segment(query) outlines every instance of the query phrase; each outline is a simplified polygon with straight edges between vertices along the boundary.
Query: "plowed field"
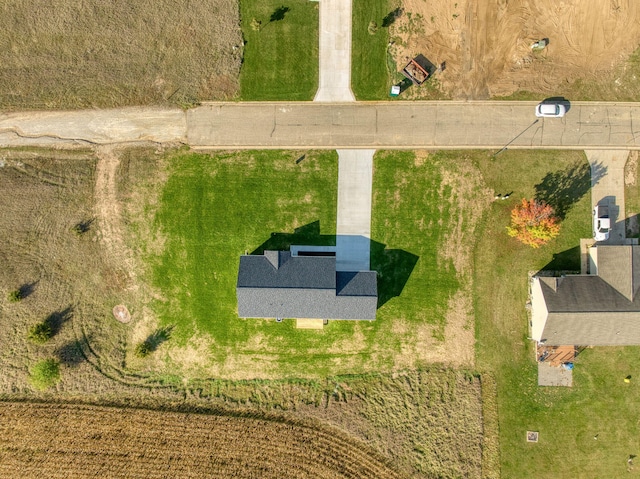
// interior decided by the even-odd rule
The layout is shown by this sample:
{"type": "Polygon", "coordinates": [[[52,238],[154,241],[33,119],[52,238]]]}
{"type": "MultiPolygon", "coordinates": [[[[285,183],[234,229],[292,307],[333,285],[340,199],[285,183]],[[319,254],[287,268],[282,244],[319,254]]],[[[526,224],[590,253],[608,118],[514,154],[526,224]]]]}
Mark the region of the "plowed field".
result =
{"type": "Polygon", "coordinates": [[[45,478],[192,478],[377,478],[401,478],[380,457],[359,442],[330,429],[320,429],[305,425],[252,418],[88,406],[17,403],[0,403],[0,477],[45,478]]]}

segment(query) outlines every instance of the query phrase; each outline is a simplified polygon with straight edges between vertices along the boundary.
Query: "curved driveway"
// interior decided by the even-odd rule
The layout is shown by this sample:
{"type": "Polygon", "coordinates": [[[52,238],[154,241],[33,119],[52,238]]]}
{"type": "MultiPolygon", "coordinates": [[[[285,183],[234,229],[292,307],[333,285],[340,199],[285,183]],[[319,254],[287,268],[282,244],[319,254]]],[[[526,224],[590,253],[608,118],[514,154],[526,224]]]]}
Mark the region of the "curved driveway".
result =
{"type": "Polygon", "coordinates": [[[448,149],[471,148],[508,148],[623,149],[640,149],[640,103],[575,102],[564,118],[536,119],[534,112],[535,102],[454,101],[422,102],[389,102],[323,103],[208,103],[187,112],[187,141],[192,147],[209,148],[371,148],[405,149],[428,148],[448,149]]]}

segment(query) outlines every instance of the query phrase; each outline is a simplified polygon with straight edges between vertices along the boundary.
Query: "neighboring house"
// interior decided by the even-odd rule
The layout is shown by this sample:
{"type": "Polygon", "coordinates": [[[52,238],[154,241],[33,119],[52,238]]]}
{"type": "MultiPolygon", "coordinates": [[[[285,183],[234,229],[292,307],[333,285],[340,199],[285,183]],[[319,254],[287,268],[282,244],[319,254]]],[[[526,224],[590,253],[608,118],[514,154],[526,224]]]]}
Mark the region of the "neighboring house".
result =
{"type": "Polygon", "coordinates": [[[597,245],[589,249],[589,274],[571,275],[556,277],[533,276],[531,287],[531,320],[532,338],[546,346],[572,345],[581,346],[616,345],[640,345],[640,296],[638,292],[640,285],[640,246],[632,245],[597,245]]]}
{"type": "Polygon", "coordinates": [[[237,285],[238,315],[244,318],[312,318],[317,319],[372,320],[376,319],[377,299],[377,276],[375,271],[336,272],[336,256],[317,255],[307,256],[293,256],[290,251],[264,251],[263,255],[241,255],[237,285]]]}

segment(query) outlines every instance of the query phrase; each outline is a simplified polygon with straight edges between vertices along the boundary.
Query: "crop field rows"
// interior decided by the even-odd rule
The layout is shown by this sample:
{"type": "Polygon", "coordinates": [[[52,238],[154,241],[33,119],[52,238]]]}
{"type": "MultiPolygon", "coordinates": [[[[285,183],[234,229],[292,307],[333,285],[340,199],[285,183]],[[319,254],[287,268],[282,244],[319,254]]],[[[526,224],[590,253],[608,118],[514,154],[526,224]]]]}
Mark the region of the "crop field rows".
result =
{"type": "Polygon", "coordinates": [[[20,470],[23,478],[97,477],[106,474],[110,477],[151,478],[205,477],[272,478],[398,478],[403,477],[390,468],[379,456],[364,445],[335,430],[317,426],[252,418],[88,406],[20,403],[0,403],[0,476],[8,477],[20,470]]]}

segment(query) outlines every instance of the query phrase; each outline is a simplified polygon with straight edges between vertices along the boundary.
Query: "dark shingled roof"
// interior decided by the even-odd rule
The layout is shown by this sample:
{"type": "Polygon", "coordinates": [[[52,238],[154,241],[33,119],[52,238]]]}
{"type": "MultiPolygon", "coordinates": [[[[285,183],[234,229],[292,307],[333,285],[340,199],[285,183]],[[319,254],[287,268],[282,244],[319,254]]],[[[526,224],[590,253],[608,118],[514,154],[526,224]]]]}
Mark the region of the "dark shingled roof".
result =
{"type": "Polygon", "coordinates": [[[640,270],[640,249],[636,246],[597,246],[598,275],[571,275],[561,278],[539,277],[540,285],[548,313],[541,338],[549,345],[640,345],[640,295],[636,294],[638,289],[640,270]]]}
{"type": "Polygon", "coordinates": [[[312,256],[293,256],[287,251],[265,251],[265,255],[241,255],[237,286],[238,311],[239,317],[282,318],[355,319],[375,319],[377,306],[377,277],[375,271],[351,272],[336,272],[336,257],[312,256]]]}

